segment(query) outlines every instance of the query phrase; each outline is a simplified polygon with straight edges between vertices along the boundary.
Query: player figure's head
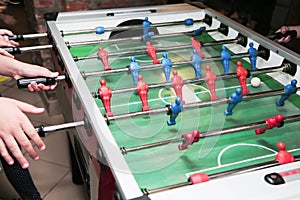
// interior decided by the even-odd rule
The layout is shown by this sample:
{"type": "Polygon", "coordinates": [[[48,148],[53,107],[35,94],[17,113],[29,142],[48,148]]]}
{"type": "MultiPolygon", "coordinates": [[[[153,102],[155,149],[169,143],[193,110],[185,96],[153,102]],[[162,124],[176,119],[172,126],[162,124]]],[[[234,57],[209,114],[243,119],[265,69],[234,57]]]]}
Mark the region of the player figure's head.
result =
{"type": "Polygon", "coordinates": [[[222,51],[226,51],[226,46],[224,45],[222,45],[222,51]]]}
{"type": "Polygon", "coordinates": [[[242,89],[240,88],[236,88],[236,94],[239,95],[242,93],[242,89]]]}
{"type": "Polygon", "coordinates": [[[206,66],[206,71],[210,71],[211,69],[209,65],[206,66]]]}
{"type": "Polygon", "coordinates": [[[146,44],[146,46],[150,46],[151,45],[149,41],[147,41],[146,44]]]}
{"type": "Polygon", "coordinates": [[[191,41],[195,41],[194,37],[191,37],[190,39],[191,41]]]}
{"type": "Polygon", "coordinates": [[[238,67],[242,67],[242,62],[241,61],[237,61],[237,65],[238,67]]]}
{"type": "Polygon", "coordinates": [[[162,55],[163,58],[167,58],[168,56],[166,52],[165,51],[162,55]]]}
{"type": "Polygon", "coordinates": [[[254,46],[253,42],[250,42],[249,45],[250,48],[253,48],[253,44],[254,46]]]}
{"type": "Polygon", "coordinates": [[[148,22],[148,17],[146,16],[144,20],[144,21],[148,22]]]}
{"type": "Polygon", "coordinates": [[[291,81],[291,85],[295,87],[296,87],[297,82],[298,81],[294,79],[291,81]]]}
{"type": "Polygon", "coordinates": [[[173,70],[172,73],[175,77],[176,76],[178,75],[178,71],[177,70],[173,70]]]}
{"type": "Polygon", "coordinates": [[[130,60],[131,62],[135,62],[135,57],[133,56],[129,58],[131,59],[130,60]]]}
{"type": "Polygon", "coordinates": [[[98,48],[98,51],[102,51],[103,49],[100,45],[98,48]]]}
{"type": "Polygon", "coordinates": [[[102,86],[106,85],[106,80],[102,79],[101,81],[100,79],[100,83],[102,86]]]}
{"type": "Polygon", "coordinates": [[[178,97],[176,97],[175,101],[176,105],[180,105],[181,103],[181,99],[178,97]]]}
{"type": "Polygon", "coordinates": [[[284,151],[286,148],[286,146],[284,142],[279,142],[278,141],[277,146],[279,150],[280,151],[284,151]]]}
{"type": "Polygon", "coordinates": [[[280,114],[279,114],[275,116],[275,120],[278,122],[281,122],[283,120],[283,116],[280,114]]]}
{"type": "Polygon", "coordinates": [[[200,139],[200,131],[198,130],[194,130],[193,133],[194,141],[192,142],[198,142],[200,139]]]}
{"type": "Polygon", "coordinates": [[[143,80],[143,76],[142,75],[138,75],[138,79],[139,81],[143,80]]]}

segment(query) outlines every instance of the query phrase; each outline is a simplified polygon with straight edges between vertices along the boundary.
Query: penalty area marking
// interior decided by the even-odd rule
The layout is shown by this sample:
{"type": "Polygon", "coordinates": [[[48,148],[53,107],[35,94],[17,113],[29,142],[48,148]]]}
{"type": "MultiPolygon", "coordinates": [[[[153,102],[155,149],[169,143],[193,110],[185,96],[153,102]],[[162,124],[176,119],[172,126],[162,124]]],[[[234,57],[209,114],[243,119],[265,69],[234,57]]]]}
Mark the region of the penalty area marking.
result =
{"type": "MultiPolygon", "coordinates": [[[[272,152],[276,152],[274,153],[262,156],[252,158],[230,163],[216,166],[214,167],[204,169],[192,172],[186,173],[185,175],[187,178],[196,173],[201,173],[210,171],[215,170],[222,168],[228,167],[244,163],[257,160],[264,159],[270,157],[275,157],[277,153],[277,152],[271,149],[272,152]]],[[[297,149],[288,150],[288,152],[292,153],[293,152],[300,151],[300,148],[295,148],[297,149]]],[[[247,144],[250,145],[252,144],[247,144]]],[[[267,148],[266,146],[265,148],[267,148]]]]}
{"type": "Polygon", "coordinates": [[[261,145],[255,144],[239,143],[237,144],[235,144],[228,146],[221,151],[218,156],[218,166],[222,166],[221,161],[221,159],[224,153],[228,150],[235,147],[240,146],[247,146],[258,147],[264,149],[265,149],[274,153],[278,153],[276,151],[272,149],[261,145]]]}
{"type": "MultiPolygon", "coordinates": [[[[163,103],[165,103],[165,104],[171,104],[169,102],[165,101],[165,98],[162,97],[162,93],[164,89],[161,89],[159,90],[158,97],[159,97],[158,99],[161,100],[163,103]]],[[[172,96],[168,98],[171,98],[172,96]]],[[[174,96],[173,97],[174,97],[174,96]]]]}
{"type": "MultiPolygon", "coordinates": [[[[187,85],[184,85],[182,89],[182,92],[183,98],[187,104],[188,103],[198,102],[202,101],[196,96],[196,92],[195,94],[187,85]]],[[[164,89],[160,89],[158,95],[160,100],[165,103],[168,104],[170,103],[166,101],[165,100],[162,96],[162,93],[164,89]]],[[[172,87],[171,90],[175,95],[171,97],[176,97],[176,93],[172,87]]],[[[198,86],[205,90],[207,90],[202,92],[207,92],[208,90],[204,87],[202,86],[198,86]]]]}
{"type": "Polygon", "coordinates": [[[115,46],[116,49],[119,50],[120,50],[120,49],[117,44],[112,45],[115,46]]]}
{"type": "MultiPolygon", "coordinates": [[[[188,85],[183,85],[182,90],[182,95],[185,102],[186,103],[190,103],[201,102],[201,100],[196,95],[200,93],[196,93],[189,88],[188,85]]],[[[202,93],[205,93],[210,91],[208,90],[204,87],[203,86],[195,85],[196,86],[197,86],[203,89],[202,93]]],[[[174,95],[174,97],[176,97],[176,93],[174,89],[175,88],[171,88],[171,90],[174,95]]]]}

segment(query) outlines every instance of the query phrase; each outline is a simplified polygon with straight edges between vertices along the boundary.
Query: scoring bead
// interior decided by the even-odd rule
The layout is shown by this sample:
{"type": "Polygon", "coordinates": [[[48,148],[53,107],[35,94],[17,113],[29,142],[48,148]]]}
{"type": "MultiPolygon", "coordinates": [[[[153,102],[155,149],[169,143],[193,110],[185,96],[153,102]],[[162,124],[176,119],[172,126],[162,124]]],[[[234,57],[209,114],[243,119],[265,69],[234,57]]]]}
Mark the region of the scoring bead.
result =
{"type": "Polygon", "coordinates": [[[103,34],[105,32],[105,28],[100,26],[98,27],[96,27],[96,34],[103,34]]]}
{"type": "Polygon", "coordinates": [[[190,18],[189,18],[185,20],[185,25],[189,26],[194,24],[194,20],[190,18]]]}

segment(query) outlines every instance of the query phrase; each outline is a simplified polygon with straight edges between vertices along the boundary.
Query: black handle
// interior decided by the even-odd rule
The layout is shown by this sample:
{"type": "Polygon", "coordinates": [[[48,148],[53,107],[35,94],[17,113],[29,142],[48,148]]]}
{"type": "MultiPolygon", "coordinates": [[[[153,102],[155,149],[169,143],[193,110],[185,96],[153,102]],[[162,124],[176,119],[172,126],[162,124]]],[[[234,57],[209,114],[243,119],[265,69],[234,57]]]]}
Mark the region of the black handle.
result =
{"type": "Polygon", "coordinates": [[[20,41],[24,41],[24,39],[23,35],[21,35],[17,34],[19,35],[7,36],[9,40],[13,40],[17,42],[20,41]]]}
{"type": "Polygon", "coordinates": [[[267,37],[272,40],[279,39],[284,38],[282,37],[286,37],[290,35],[292,39],[293,38],[296,38],[297,34],[297,31],[293,30],[289,31],[285,31],[287,32],[284,34],[283,34],[280,32],[274,33],[268,36],[267,37]]]}
{"type": "Polygon", "coordinates": [[[44,131],[44,127],[45,126],[41,125],[35,128],[40,137],[45,137],[45,133],[47,132],[44,131]]]}
{"type": "Polygon", "coordinates": [[[1,48],[11,54],[21,54],[21,49],[18,47],[1,47],[1,48]]]}
{"type": "Polygon", "coordinates": [[[42,77],[35,77],[31,78],[22,78],[17,80],[17,85],[19,89],[23,88],[27,88],[30,83],[35,82],[38,84],[42,83],[43,84],[49,86],[47,85],[52,85],[56,83],[56,78],[42,77]]]}
{"type": "MultiPolygon", "coordinates": [[[[35,128],[35,129],[39,136],[41,137],[45,137],[46,136],[45,132],[46,133],[44,130],[44,126],[42,125],[38,126],[35,128]]],[[[27,137],[30,141],[32,139],[27,136],[27,137]]]]}

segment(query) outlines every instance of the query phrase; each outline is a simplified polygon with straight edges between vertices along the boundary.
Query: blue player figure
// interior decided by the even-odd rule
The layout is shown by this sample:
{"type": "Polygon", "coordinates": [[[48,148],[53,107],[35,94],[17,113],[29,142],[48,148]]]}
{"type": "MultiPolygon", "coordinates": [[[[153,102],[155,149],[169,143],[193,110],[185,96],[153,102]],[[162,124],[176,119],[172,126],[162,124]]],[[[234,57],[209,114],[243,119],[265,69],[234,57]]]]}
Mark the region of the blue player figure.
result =
{"type": "Polygon", "coordinates": [[[165,51],[162,55],[163,58],[161,60],[161,65],[162,63],[164,73],[166,78],[166,82],[170,82],[170,74],[172,66],[172,62],[168,57],[167,53],[165,51]]]}
{"type": "Polygon", "coordinates": [[[224,69],[224,73],[227,74],[229,73],[229,62],[231,58],[231,56],[229,52],[227,50],[225,45],[222,45],[222,53],[221,51],[222,62],[224,69]]]}
{"type": "Polygon", "coordinates": [[[168,126],[175,125],[176,123],[175,119],[176,119],[178,115],[183,109],[183,105],[180,98],[178,97],[176,97],[175,102],[173,102],[170,106],[169,104],[171,112],[167,114],[171,115],[170,116],[170,120],[167,121],[168,126]]]}
{"type": "Polygon", "coordinates": [[[133,55],[130,59],[131,61],[130,66],[129,66],[132,77],[134,82],[134,87],[138,81],[138,77],[140,70],[140,66],[138,62],[136,62],[135,58],[133,55]]]}
{"type": "Polygon", "coordinates": [[[284,101],[288,99],[289,96],[297,92],[297,88],[296,83],[297,85],[297,80],[293,79],[290,84],[286,85],[284,88],[285,93],[283,94],[282,95],[280,100],[276,102],[277,107],[278,106],[282,106],[284,105],[284,101]]]}
{"type": "Polygon", "coordinates": [[[232,111],[235,107],[236,105],[242,101],[242,90],[241,88],[237,88],[235,92],[232,94],[231,94],[229,98],[230,102],[229,102],[227,110],[224,111],[225,116],[232,115],[233,112],[232,111]]]}
{"type": "Polygon", "coordinates": [[[258,54],[257,48],[256,50],[253,46],[254,45],[253,42],[250,42],[249,45],[248,54],[249,52],[249,57],[251,65],[252,70],[256,70],[256,61],[258,54]]]}
{"type": "Polygon", "coordinates": [[[192,60],[193,65],[196,76],[196,78],[200,78],[201,76],[200,71],[201,67],[200,69],[201,66],[202,58],[201,55],[200,57],[196,49],[193,49],[193,53],[192,60]]]}
{"type": "Polygon", "coordinates": [[[151,26],[151,24],[148,19],[148,17],[145,17],[145,18],[142,24],[143,28],[143,38],[144,42],[146,39],[147,41],[150,40],[149,35],[149,30],[151,26]]]}
{"type": "Polygon", "coordinates": [[[202,34],[202,32],[206,30],[206,27],[204,26],[199,28],[195,30],[194,29],[194,33],[193,36],[197,36],[202,34]]]}

